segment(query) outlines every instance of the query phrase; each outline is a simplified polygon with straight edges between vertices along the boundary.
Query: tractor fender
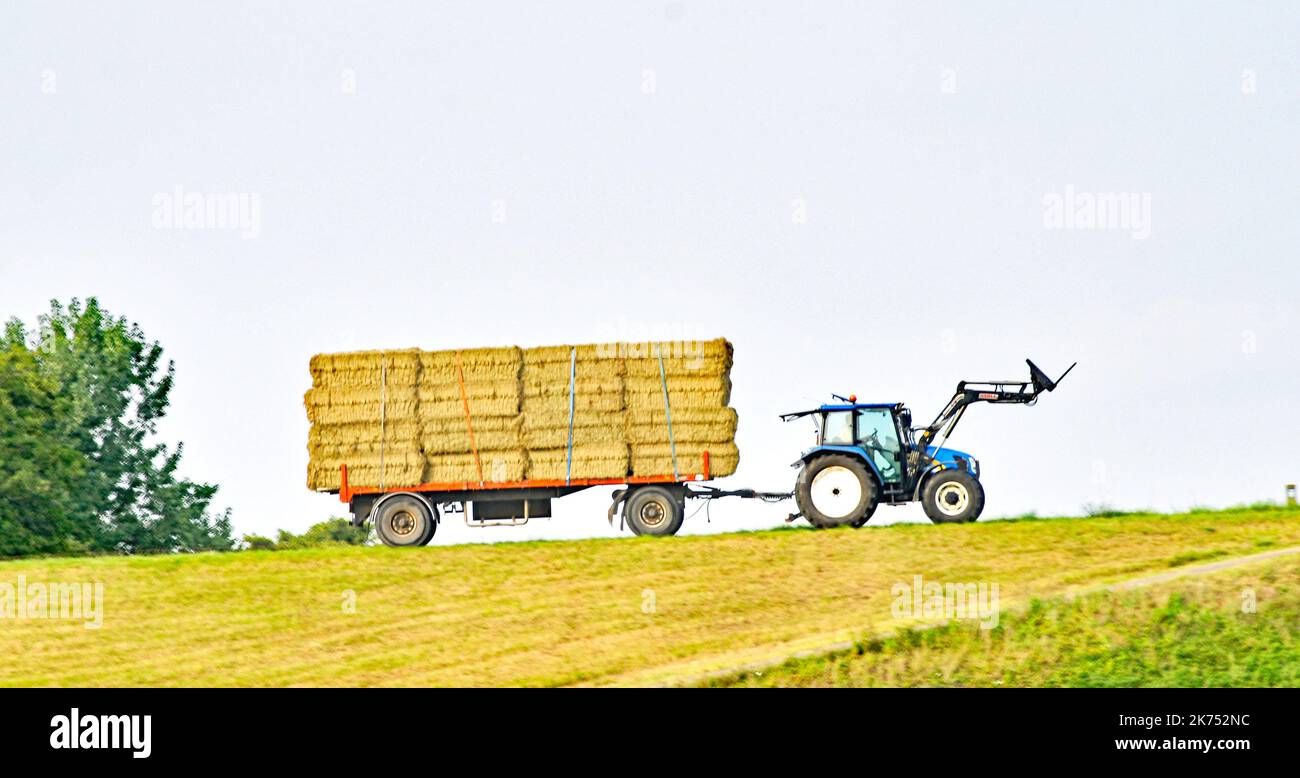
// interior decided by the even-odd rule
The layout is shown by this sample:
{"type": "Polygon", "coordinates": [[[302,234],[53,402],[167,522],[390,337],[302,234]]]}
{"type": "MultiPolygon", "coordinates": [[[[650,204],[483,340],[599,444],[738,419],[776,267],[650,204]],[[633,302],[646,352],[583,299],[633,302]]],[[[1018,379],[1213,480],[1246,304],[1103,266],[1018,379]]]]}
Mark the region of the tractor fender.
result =
{"type": "Polygon", "coordinates": [[[875,463],[861,449],[854,446],[827,445],[814,448],[804,452],[800,459],[793,463],[792,467],[804,467],[813,459],[819,456],[829,454],[839,454],[851,456],[864,463],[875,479],[878,485],[883,484],[883,479],[875,463]]]}
{"type": "Polygon", "coordinates": [[[965,458],[958,458],[956,464],[945,462],[936,462],[919,475],[916,481],[912,499],[914,501],[919,500],[926,483],[930,477],[937,473],[947,470],[961,469],[973,475],[978,481],[978,475],[971,471],[968,462],[965,458]]]}

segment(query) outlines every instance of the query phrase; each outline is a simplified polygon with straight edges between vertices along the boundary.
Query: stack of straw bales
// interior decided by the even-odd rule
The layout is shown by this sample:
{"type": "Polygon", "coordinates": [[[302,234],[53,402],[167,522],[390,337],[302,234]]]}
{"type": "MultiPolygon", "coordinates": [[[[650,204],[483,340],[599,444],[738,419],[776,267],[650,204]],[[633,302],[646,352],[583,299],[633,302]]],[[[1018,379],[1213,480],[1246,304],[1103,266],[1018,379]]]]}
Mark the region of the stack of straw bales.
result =
{"type": "Polygon", "coordinates": [[[423,352],[420,357],[422,368],[417,413],[421,421],[421,440],[425,463],[424,483],[487,482],[523,481],[527,467],[527,454],[522,444],[519,421],[521,350],[515,347],[423,352]],[[478,450],[478,461],[474,459],[471,433],[478,450]]]}
{"type": "Polygon", "coordinates": [[[664,383],[667,387],[672,425],[671,443],[675,443],[677,473],[703,472],[703,451],[709,451],[711,475],[722,476],[733,474],[739,463],[739,452],[734,442],[737,426],[737,413],[729,406],[731,389],[730,374],[733,350],[729,342],[720,339],[703,343],[661,344],[663,381],[654,344],[626,357],[627,438],[631,448],[631,473],[636,476],[671,474],[674,470],[664,398],[664,383]]]}
{"type": "Polygon", "coordinates": [[[337,490],[340,485],[339,464],[348,464],[350,485],[394,488],[429,483],[513,482],[522,480],[603,479],[701,473],[704,450],[709,451],[713,476],[733,474],[740,458],[734,442],[738,416],[729,403],[732,346],[722,339],[703,343],[582,345],[521,349],[513,347],[431,352],[414,350],[318,355],[311,360],[313,387],[305,397],[310,422],[308,486],[318,490],[337,490]],[[676,452],[675,470],[669,432],[669,409],[676,452]],[[670,407],[665,409],[659,353],[670,407]],[[572,459],[569,450],[572,402],[572,459]]]}
{"type": "Polygon", "coordinates": [[[421,482],[425,463],[421,452],[418,402],[421,366],[419,350],[381,352],[375,351],[317,355],[309,362],[314,384],[304,398],[310,424],[308,486],[313,489],[339,489],[341,464],[347,463],[351,482],[370,485],[407,485],[421,482]]]}
{"type": "Polygon", "coordinates": [[[524,438],[530,454],[530,479],[589,478],[621,478],[629,473],[629,448],[624,436],[625,420],[624,362],[618,356],[618,347],[587,345],[578,347],[560,346],[525,349],[522,378],[524,438]],[[568,453],[571,382],[573,386],[573,446],[571,471],[568,466],[568,453]]]}

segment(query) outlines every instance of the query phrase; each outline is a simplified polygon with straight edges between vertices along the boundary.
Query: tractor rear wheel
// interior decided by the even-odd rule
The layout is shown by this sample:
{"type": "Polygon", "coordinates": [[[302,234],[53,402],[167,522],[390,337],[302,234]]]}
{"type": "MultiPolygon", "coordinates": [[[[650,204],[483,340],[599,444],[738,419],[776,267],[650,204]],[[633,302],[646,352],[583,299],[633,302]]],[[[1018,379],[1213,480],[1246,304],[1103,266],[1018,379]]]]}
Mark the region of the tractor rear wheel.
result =
{"type": "Polygon", "coordinates": [[[800,512],[813,527],[821,529],[847,525],[859,527],[867,522],[876,508],[877,494],[875,480],[861,460],[847,455],[833,454],[814,458],[803,467],[796,483],[795,496],[800,512]]]}
{"type": "Polygon", "coordinates": [[[963,470],[944,470],[932,476],[927,480],[922,493],[922,505],[928,517],[935,523],[950,523],[973,522],[978,518],[984,506],[985,495],[981,484],[974,476],[963,470]]]}

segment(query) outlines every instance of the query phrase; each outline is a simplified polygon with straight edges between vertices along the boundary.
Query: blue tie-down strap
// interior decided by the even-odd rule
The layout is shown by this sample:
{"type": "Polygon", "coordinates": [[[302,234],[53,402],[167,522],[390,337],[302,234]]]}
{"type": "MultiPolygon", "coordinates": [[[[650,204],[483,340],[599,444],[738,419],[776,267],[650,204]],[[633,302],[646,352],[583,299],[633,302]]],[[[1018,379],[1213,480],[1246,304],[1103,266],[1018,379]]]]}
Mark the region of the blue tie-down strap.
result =
{"type": "Polygon", "coordinates": [[[574,441],[575,392],[576,380],[576,347],[571,352],[569,399],[569,413],[568,438],[566,464],[566,486],[570,484],[571,480],[572,460],[574,441]]]}
{"type": "Polygon", "coordinates": [[[675,481],[680,479],[672,426],[671,410],[666,379],[666,372],[660,346],[656,343],[656,348],[661,378],[661,383],[664,401],[666,418],[674,476],[675,481]]]}

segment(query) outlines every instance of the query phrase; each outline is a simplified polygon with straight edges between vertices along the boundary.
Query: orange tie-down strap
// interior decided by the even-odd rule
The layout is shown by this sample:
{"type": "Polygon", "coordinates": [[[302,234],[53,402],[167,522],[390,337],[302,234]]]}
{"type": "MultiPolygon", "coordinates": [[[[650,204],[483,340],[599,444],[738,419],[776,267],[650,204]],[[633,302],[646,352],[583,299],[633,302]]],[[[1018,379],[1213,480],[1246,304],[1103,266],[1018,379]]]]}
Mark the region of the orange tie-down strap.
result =
{"type": "Polygon", "coordinates": [[[467,428],[472,453],[478,477],[479,482],[481,485],[484,481],[480,458],[473,429],[472,420],[464,378],[461,354],[458,350],[456,354],[459,388],[466,418],[467,428]]]}

